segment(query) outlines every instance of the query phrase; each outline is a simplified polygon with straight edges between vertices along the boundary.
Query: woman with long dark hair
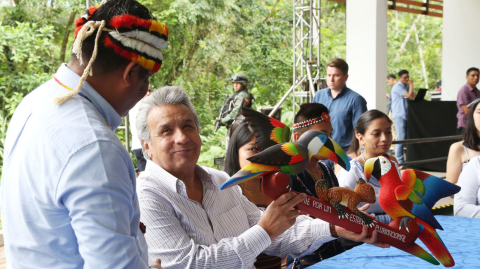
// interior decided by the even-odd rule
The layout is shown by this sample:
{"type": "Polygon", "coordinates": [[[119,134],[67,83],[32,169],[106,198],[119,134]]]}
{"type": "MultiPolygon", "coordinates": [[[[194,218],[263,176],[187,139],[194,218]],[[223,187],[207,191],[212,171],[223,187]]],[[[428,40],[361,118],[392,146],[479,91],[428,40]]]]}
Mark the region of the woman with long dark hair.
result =
{"type": "Polygon", "coordinates": [[[360,116],[356,124],[350,147],[348,153],[354,153],[360,151],[360,155],[350,161],[351,167],[350,172],[342,169],[337,176],[340,186],[349,188],[353,190],[355,187],[360,177],[368,182],[374,188],[377,200],[376,203],[370,205],[366,212],[375,214],[378,220],[385,223],[389,223],[390,219],[384,212],[378,202],[378,197],[380,190],[380,185],[377,179],[373,177],[368,181],[365,178],[364,171],[364,167],[366,160],[379,156],[384,156],[389,158],[394,161],[395,166],[398,172],[398,167],[396,158],[392,155],[387,154],[393,141],[391,129],[392,122],[386,114],[378,110],[369,110],[360,116]]]}
{"type": "MultiPolygon", "coordinates": [[[[234,175],[237,172],[249,162],[247,158],[254,155],[258,152],[255,146],[255,138],[254,133],[250,126],[243,116],[239,116],[233,123],[230,130],[230,138],[225,160],[224,171],[230,176],[234,175]]],[[[261,177],[260,177],[239,184],[243,193],[247,198],[251,202],[261,209],[264,209],[273,201],[261,191],[261,177]]],[[[268,269],[281,268],[281,258],[276,256],[272,256],[262,253],[257,257],[257,261],[254,264],[256,268],[264,268],[268,269]]]]}
{"type": "Polygon", "coordinates": [[[471,108],[470,109],[466,126],[463,133],[463,140],[452,144],[449,151],[447,163],[446,176],[446,180],[452,183],[456,184],[458,180],[463,168],[470,160],[472,158],[480,154],[480,124],[477,113],[476,108],[478,108],[478,103],[480,102],[480,98],[474,101],[467,106],[471,108]]]}
{"type": "MultiPolygon", "coordinates": [[[[480,206],[479,202],[480,198],[480,98],[469,104],[470,110],[467,125],[464,131],[464,137],[463,146],[466,147],[465,153],[469,152],[473,148],[477,154],[474,158],[471,154],[468,164],[462,165],[462,172],[461,172],[457,183],[461,188],[459,193],[455,194],[454,201],[454,215],[457,216],[480,218],[480,206]]],[[[450,155],[448,161],[450,163],[450,155]]]]}

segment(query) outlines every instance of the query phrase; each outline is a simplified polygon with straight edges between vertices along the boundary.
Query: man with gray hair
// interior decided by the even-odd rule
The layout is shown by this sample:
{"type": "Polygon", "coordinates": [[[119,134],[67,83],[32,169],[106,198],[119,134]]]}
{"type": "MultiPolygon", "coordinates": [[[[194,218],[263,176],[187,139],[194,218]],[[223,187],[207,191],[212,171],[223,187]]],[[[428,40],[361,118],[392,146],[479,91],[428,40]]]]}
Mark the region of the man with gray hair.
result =
{"type": "Polygon", "coordinates": [[[267,208],[263,214],[243,194],[239,186],[220,191],[218,187],[228,179],[228,174],[213,169],[197,165],[202,143],[199,134],[199,121],[194,109],[186,93],[182,88],[167,86],[159,89],[143,100],[137,115],[137,129],[148,160],[145,171],[138,178],[137,192],[141,211],[141,220],[147,227],[146,239],[149,246],[149,260],[161,258],[163,268],[252,268],[256,258],[261,252],[282,257],[289,253],[295,256],[308,255],[322,244],[340,236],[353,240],[371,243],[376,242],[376,230],[371,238],[366,238],[367,230],[366,225],[361,234],[356,234],[318,219],[312,219],[304,215],[300,216],[298,210],[293,209],[295,205],[306,198],[305,194],[297,195],[293,192],[282,195],[267,208]]]}

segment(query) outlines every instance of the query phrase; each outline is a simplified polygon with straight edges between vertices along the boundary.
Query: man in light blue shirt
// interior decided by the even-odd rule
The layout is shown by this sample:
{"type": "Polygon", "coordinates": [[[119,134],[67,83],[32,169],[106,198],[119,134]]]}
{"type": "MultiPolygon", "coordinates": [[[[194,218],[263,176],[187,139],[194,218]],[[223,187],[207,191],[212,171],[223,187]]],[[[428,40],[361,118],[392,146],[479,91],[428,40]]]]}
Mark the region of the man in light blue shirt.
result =
{"type": "MultiPolygon", "coordinates": [[[[408,106],[406,98],[415,98],[416,94],[413,90],[413,80],[409,80],[409,72],[406,70],[401,70],[398,74],[399,81],[392,87],[390,96],[392,100],[392,115],[394,123],[397,136],[395,140],[406,140],[407,112],[408,106]]],[[[404,144],[395,144],[395,156],[399,163],[399,164],[404,163],[404,144]]]]}
{"type": "Polygon", "coordinates": [[[327,64],[327,83],[328,87],[317,92],[314,97],[313,103],[320,103],[327,107],[330,112],[332,126],[333,128],[332,139],[338,143],[341,147],[345,147],[349,146],[353,135],[353,130],[360,115],[367,111],[366,100],[359,94],[346,87],[346,82],[348,78],[348,64],[343,60],[338,58],[331,61],[327,64]]]}
{"type": "MultiPolygon", "coordinates": [[[[139,205],[136,193],[136,181],[134,168],[129,155],[114,132],[130,108],[144,96],[147,91],[149,76],[155,71],[149,68],[162,61],[157,58],[149,65],[137,60],[142,58],[127,58],[121,51],[104,45],[107,34],[103,33],[97,45],[94,37],[99,30],[94,22],[104,20],[116,35],[108,38],[140,38],[134,35],[142,29],[128,36],[121,35],[130,27],[122,27],[122,21],[117,21],[116,27],[109,23],[113,16],[121,16],[126,13],[139,20],[153,20],[147,8],[132,0],[112,0],[101,6],[90,9],[84,18],[77,20],[76,47],[80,46],[67,65],[63,64],[52,78],[24,98],[13,115],[7,133],[4,151],[4,163],[1,184],[1,210],[5,244],[7,268],[148,268],[147,245],[141,230],[139,205]],[[85,37],[84,26],[96,30],[90,38],[85,37]],[[83,55],[83,65],[74,57],[83,55]],[[96,56],[90,56],[94,47],[98,49],[96,56]],[[82,74],[88,75],[92,70],[94,75],[80,78],[82,74]],[[88,68],[93,62],[93,69],[88,68]]],[[[138,55],[138,50],[130,47],[130,55],[138,55]]],[[[152,41],[152,46],[159,44],[152,41]]]]}

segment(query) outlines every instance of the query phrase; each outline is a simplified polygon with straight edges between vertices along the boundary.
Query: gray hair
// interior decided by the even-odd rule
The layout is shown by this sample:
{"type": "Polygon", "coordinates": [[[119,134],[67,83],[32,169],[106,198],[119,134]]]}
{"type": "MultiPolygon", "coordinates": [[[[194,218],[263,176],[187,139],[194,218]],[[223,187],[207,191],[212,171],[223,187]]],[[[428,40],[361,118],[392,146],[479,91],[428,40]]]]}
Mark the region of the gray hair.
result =
{"type": "MultiPolygon", "coordinates": [[[[167,105],[184,105],[192,112],[197,129],[199,132],[199,120],[195,110],[186,92],[183,88],[175,86],[164,86],[155,91],[149,96],[143,99],[140,104],[136,119],[136,126],[139,139],[146,141],[151,144],[150,131],[147,122],[147,118],[150,111],[155,107],[159,107],[167,105]]],[[[149,160],[150,159],[142,143],[142,148],[144,157],[149,160]]]]}

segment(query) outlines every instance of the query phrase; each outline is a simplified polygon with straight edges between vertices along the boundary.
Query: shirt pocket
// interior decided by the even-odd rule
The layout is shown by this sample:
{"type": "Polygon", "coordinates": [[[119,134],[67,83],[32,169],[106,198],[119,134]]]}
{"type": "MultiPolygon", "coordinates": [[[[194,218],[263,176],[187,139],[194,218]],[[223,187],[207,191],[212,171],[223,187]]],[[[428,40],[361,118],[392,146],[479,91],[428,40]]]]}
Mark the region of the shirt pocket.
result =
{"type": "Polygon", "coordinates": [[[242,205],[239,204],[225,212],[216,216],[211,220],[217,242],[224,238],[237,237],[250,228],[249,225],[247,215],[242,205]]]}

